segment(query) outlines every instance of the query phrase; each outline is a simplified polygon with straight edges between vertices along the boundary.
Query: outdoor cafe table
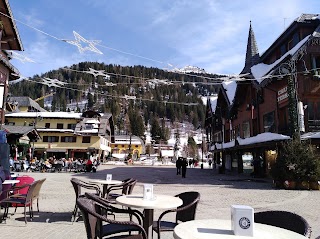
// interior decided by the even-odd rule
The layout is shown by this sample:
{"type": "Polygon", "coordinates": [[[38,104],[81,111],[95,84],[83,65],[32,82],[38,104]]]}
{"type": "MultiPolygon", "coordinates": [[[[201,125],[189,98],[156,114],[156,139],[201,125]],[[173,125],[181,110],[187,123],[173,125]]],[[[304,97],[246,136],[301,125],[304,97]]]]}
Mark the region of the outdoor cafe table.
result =
{"type": "Polygon", "coordinates": [[[118,180],[101,180],[95,179],[97,180],[90,180],[90,182],[98,183],[103,185],[103,191],[102,193],[104,198],[107,191],[108,186],[111,185],[117,185],[123,183],[122,181],[118,180]]]}
{"type": "Polygon", "coordinates": [[[247,236],[238,236],[234,235],[231,229],[231,220],[209,219],[205,219],[203,220],[194,220],[182,223],[181,223],[175,227],[173,235],[175,239],[217,239],[215,238],[224,239],[287,239],[306,239],[305,236],[292,231],[269,225],[257,223],[254,224],[254,233],[253,237],[247,236]]]}
{"type": "Polygon", "coordinates": [[[152,239],[152,227],[153,221],[154,209],[163,209],[165,210],[174,209],[180,206],[183,202],[180,198],[172,196],[164,195],[154,195],[154,198],[151,200],[147,200],[143,199],[143,195],[141,194],[132,194],[128,195],[124,195],[116,198],[117,203],[124,206],[138,208],[143,208],[144,210],[144,215],[143,226],[146,231],[148,239],[152,239]]]}

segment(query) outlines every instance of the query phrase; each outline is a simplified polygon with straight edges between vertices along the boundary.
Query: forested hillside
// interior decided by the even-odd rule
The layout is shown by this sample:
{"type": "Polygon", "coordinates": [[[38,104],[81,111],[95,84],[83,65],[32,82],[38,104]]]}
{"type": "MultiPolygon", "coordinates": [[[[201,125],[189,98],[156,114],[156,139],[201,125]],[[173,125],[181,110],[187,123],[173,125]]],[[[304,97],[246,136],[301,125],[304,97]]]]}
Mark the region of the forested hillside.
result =
{"type": "MultiPolygon", "coordinates": [[[[180,122],[187,121],[197,126],[204,121],[205,113],[205,108],[199,96],[207,96],[216,93],[218,85],[214,84],[206,84],[212,82],[212,79],[221,76],[215,75],[184,74],[175,72],[166,71],[156,68],[149,68],[142,66],[124,66],[92,62],[82,62],[71,66],[50,71],[40,76],[38,75],[18,83],[10,86],[9,91],[10,95],[15,96],[29,96],[33,100],[51,93],[55,93],[52,98],[51,107],[46,109],[52,111],[67,111],[74,110],[79,111],[84,110],[79,107],[71,108],[70,103],[77,106],[77,102],[86,102],[85,109],[93,109],[102,112],[109,112],[113,114],[115,123],[118,130],[129,130],[137,135],[141,134],[141,128],[150,123],[154,119],[167,119],[173,122],[180,122]],[[46,83],[45,78],[56,79],[64,84],[51,84],[46,83]],[[107,77],[99,75],[95,75],[89,72],[90,68],[109,75],[107,77]]],[[[44,100],[38,101],[38,103],[43,106],[44,100]]]]}

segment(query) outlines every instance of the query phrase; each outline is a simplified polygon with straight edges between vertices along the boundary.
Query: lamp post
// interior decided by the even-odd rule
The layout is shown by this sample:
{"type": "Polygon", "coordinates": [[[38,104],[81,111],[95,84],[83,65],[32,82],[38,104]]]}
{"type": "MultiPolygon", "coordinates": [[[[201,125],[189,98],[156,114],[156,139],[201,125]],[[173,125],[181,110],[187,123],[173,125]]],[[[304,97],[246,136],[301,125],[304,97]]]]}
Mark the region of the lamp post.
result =
{"type": "Polygon", "coordinates": [[[203,169],[203,162],[204,164],[203,156],[203,152],[204,148],[203,145],[204,143],[203,130],[201,130],[202,134],[202,148],[201,146],[202,150],[202,156],[201,169],[203,169]]]}

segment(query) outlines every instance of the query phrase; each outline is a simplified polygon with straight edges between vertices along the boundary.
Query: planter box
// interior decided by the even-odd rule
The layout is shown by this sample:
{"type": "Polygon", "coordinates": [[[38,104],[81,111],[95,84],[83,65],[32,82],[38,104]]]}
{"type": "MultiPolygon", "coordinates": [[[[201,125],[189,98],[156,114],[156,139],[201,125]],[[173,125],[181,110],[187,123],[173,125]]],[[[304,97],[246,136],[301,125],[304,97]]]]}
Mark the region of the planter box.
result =
{"type": "Polygon", "coordinates": [[[275,188],[283,189],[284,187],[284,181],[277,180],[273,180],[273,184],[275,188]]]}
{"type": "Polygon", "coordinates": [[[309,186],[310,188],[309,183],[308,181],[303,181],[301,182],[297,182],[296,184],[296,188],[300,190],[309,190],[309,186]]]}
{"type": "Polygon", "coordinates": [[[287,180],[285,181],[284,182],[284,188],[288,190],[291,190],[296,189],[296,181],[287,180]]]}
{"type": "Polygon", "coordinates": [[[314,190],[320,190],[320,186],[319,181],[310,181],[309,184],[309,189],[314,190]]]}

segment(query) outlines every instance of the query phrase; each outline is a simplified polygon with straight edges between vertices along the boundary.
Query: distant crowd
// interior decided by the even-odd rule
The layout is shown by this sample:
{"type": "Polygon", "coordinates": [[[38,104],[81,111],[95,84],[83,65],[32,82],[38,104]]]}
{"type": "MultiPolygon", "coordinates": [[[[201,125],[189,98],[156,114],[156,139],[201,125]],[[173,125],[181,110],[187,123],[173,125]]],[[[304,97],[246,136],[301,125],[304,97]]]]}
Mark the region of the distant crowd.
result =
{"type": "Polygon", "coordinates": [[[92,158],[87,159],[77,158],[60,158],[58,160],[55,156],[44,159],[42,158],[37,160],[37,156],[30,160],[27,156],[26,158],[19,160],[15,160],[11,157],[9,158],[10,166],[11,171],[17,171],[15,172],[26,171],[52,172],[59,171],[64,171],[87,172],[95,172],[100,163],[98,159],[92,158]]]}

